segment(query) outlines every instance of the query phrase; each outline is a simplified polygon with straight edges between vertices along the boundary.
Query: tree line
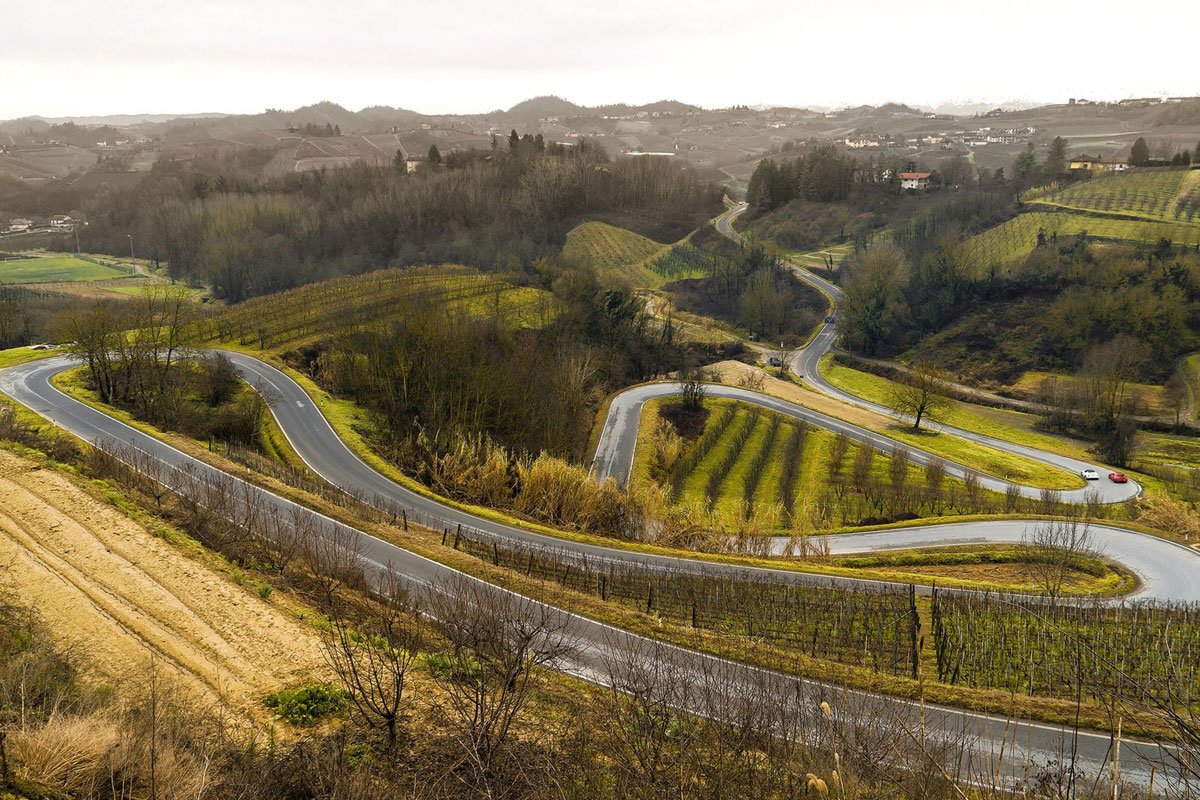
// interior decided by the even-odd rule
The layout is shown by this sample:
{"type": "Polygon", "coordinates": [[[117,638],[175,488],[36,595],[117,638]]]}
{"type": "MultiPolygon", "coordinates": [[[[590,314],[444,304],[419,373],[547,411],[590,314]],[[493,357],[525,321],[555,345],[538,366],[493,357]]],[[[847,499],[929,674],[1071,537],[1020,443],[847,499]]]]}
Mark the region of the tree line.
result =
{"type": "Polygon", "coordinates": [[[759,162],[751,176],[747,191],[747,201],[753,214],[764,213],[782,206],[795,199],[819,202],[835,202],[847,199],[855,178],[857,164],[854,158],[840,154],[832,145],[817,148],[809,153],[775,163],[774,159],[765,159],[759,162]]]}
{"type": "Polygon", "coordinates": [[[434,167],[416,171],[360,164],[344,169],[255,178],[231,156],[194,165],[160,158],[149,177],[130,190],[111,193],[85,203],[90,225],[80,235],[84,250],[128,255],[131,234],[136,254],[165,264],[174,281],[211,286],[214,296],[232,302],[340,274],[354,274],[389,266],[448,262],[507,272],[528,271],[536,260],[557,253],[569,228],[588,215],[620,214],[640,220],[645,231],[664,238],[680,236],[714,211],[719,196],[698,183],[691,171],[662,159],[623,159],[611,163],[599,148],[582,143],[574,148],[537,148],[534,139],[511,148],[450,154],[434,167]]]}

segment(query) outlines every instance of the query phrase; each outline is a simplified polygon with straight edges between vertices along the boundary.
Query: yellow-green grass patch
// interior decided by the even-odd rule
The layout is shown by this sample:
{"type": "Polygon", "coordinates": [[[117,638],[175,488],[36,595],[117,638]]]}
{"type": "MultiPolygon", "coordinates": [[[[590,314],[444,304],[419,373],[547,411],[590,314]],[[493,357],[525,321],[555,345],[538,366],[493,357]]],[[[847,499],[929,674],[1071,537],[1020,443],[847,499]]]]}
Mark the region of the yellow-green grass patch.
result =
{"type": "MultiPolygon", "coordinates": [[[[1019,399],[1037,400],[1042,384],[1048,381],[1055,381],[1064,386],[1072,386],[1080,380],[1074,376],[1040,371],[1027,371],[1015,382],[1007,388],[1008,392],[1019,399]]],[[[1164,396],[1163,386],[1130,382],[1125,385],[1127,396],[1137,398],[1139,411],[1153,415],[1169,414],[1168,404],[1164,396]]]]}
{"type": "Polygon", "coordinates": [[[210,323],[211,338],[267,349],[294,344],[316,335],[353,330],[387,318],[405,304],[437,307],[448,315],[461,315],[476,319],[494,318],[515,328],[536,328],[547,324],[558,312],[558,303],[548,291],[515,285],[495,276],[481,274],[465,267],[446,265],[441,267],[389,269],[358,276],[341,277],[246,301],[214,316],[210,323]]]}
{"type": "Polygon", "coordinates": [[[967,261],[979,273],[992,266],[1004,266],[1021,258],[1036,248],[1039,231],[1043,231],[1047,238],[1072,236],[1084,233],[1094,237],[1138,243],[1153,244],[1164,238],[1178,245],[1193,245],[1200,241],[1200,226],[1184,223],[1164,221],[1158,222],[1099,217],[1069,212],[1043,212],[1034,211],[1025,213],[970,238],[963,245],[967,261]]]}
{"type": "Polygon", "coordinates": [[[103,280],[129,277],[129,272],[68,255],[60,255],[5,261],[0,261],[0,283],[21,284],[103,280]]]}
{"type": "Polygon", "coordinates": [[[0,350],[0,368],[10,367],[59,354],[54,350],[36,350],[27,346],[0,350]]]}
{"type": "MultiPolygon", "coordinates": [[[[1037,432],[1032,429],[1038,419],[1036,415],[1024,412],[985,407],[959,401],[952,401],[949,410],[939,417],[939,421],[949,425],[1002,440],[1075,458],[1089,457],[1081,443],[1037,432]]],[[[828,359],[822,362],[821,370],[824,377],[834,386],[856,396],[882,405],[891,406],[895,382],[886,378],[851,368],[828,359]]]]}

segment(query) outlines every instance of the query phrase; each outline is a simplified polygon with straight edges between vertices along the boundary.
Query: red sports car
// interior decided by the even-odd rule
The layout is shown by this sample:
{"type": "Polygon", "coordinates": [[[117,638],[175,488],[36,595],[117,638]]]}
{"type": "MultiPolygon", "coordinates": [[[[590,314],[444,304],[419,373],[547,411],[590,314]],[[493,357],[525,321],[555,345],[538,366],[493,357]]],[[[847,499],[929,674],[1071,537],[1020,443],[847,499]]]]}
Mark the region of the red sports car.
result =
{"type": "Polygon", "coordinates": [[[1113,472],[1108,475],[1109,480],[1115,483],[1128,483],[1128,478],[1124,473],[1118,472],[1113,472]]]}

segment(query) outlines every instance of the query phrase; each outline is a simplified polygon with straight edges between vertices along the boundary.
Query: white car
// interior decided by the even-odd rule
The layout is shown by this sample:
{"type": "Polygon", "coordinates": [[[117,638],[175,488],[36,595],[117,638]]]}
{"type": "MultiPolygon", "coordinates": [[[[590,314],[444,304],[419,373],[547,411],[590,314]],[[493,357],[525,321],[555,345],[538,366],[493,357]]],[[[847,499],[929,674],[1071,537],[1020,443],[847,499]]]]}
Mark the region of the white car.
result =
{"type": "Polygon", "coordinates": [[[1088,468],[1081,471],[1081,475],[1084,479],[1089,481],[1094,480],[1099,480],[1100,476],[1096,470],[1088,468]]]}

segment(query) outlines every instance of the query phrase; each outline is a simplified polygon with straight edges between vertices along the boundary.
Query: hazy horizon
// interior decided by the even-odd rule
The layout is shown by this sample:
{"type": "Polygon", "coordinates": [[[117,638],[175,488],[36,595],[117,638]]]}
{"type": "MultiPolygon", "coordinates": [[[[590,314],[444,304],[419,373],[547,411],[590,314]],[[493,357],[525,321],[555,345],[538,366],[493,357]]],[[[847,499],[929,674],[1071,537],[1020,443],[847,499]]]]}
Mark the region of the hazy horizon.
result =
{"type": "Polygon", "coordinates": [[[355,110],[376,104],[402,107],[428,114],[472,114],[507,108],[528,97],[553,94],[585,106],[673,99],[713,109],[737,104],[838,107],[891,101],[930,106],[958,100],[1062,102],[1068,97],[1115,100],[1124,97],[1198,93],[1187,25],[1157,23],[1188,19],[1194,9],[1184,0],[1155,0],[1136,9],[1155,38],[1154,59],[1105,57],[1104,49],[1140,51],[1126,39],[1145,37],[1130,18],[1130,6],[1109,0],[1055,2],[1052,8],[1026,0],[995,7],[972,8],[966,20],[939,8],[925,13],[875,0],[849,7],[750,0],[734,8],[709,0],[638,3],[616,0],[602,7],[574,7],[564,16],[561,5],[540,0],[505,6],[474,0],[455,0],[436,6],[370,1],[335,17],[317,3],[265,0],[250,7],[226,1],[184,5],[132,0],[117,8],[64,0],[54,13],[68,24],[53,32],[53,51],[47,49],[45,14],[28,5],[8,10],[0,71],[23,78],[9,83],[0,104],[0,118],[261,112],[267,108],[292,109],[326,99],[355,110]]]}

